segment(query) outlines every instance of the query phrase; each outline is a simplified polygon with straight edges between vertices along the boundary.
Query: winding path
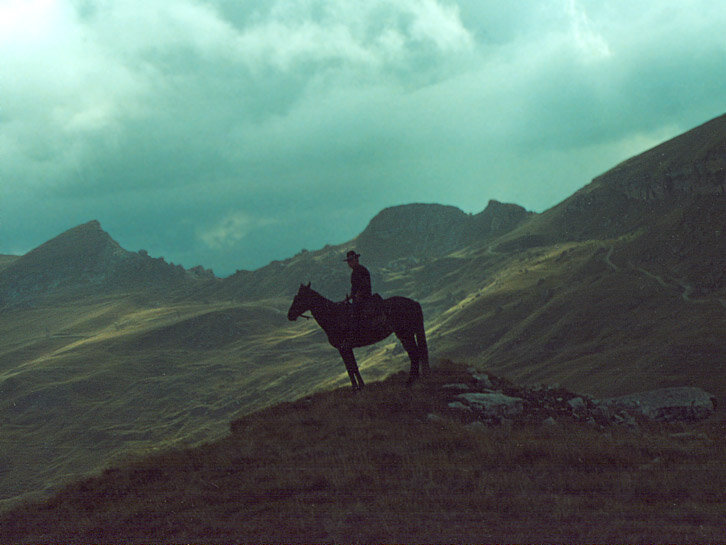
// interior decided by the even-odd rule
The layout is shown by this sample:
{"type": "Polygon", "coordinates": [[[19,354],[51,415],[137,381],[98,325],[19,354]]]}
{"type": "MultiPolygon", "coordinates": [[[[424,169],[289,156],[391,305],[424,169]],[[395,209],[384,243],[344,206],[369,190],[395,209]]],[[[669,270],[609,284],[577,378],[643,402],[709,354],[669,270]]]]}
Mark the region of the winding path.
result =
{"type": "MultiPolygon", "coordinates": [[[[629,262],[630,268],[639,272],[645,276],[658,282],[663,288],[678,290],[683,300],[689,303],[698,304],[717,303],[726,308],[726,299],[717,297],[697,298],[695,299],[691,297],[694,287],[690,284],[681,282],[675,279],[670,283],[664,280],[662,276],[652,273],[641,267],[636,267],[629,262]]],[[[611,245],[608,251],[603,258],[606,265],[613,271],[618,271],[622,268],[612,262],[611,257],[614,250],[614,245],[611,245]]]]}

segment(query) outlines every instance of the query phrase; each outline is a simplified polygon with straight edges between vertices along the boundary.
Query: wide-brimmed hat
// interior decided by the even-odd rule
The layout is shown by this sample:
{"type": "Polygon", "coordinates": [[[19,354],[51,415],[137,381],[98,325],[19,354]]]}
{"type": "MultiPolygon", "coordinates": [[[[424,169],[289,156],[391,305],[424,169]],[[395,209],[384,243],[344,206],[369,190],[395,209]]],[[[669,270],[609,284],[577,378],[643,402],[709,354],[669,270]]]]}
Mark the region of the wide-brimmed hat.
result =
{"type": "Polygon", "coordinates": [[[346,257],[343,261],[349,261],[360,258],[360,254],[357,253],[353,250],[351,250],[347,252],[346,257]]]}

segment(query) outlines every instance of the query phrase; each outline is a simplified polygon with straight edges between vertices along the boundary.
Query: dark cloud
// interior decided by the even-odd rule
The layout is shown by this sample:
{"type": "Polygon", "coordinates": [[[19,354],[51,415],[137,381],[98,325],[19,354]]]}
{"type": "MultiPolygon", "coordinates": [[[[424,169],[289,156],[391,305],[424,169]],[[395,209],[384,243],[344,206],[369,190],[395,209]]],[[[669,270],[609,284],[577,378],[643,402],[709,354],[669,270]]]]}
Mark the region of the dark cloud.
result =
{"type": "Polygon", "coordinates": [[[289,0],[251,4],[229,1],[131,2],[12,2],[0,5],[0,59],[10,75],[0,86],[0,252],[21,253],[74,225],[96,218],[122,245],[189,266],[200,264],[225,274],[354,237],[381,208],[407,202],[440,202],[478,213],[490,198],[515,202],[538,211],[553,205],[615,163],[724,112],[726,47],[720,35],[726,19],[726,7],[718,1],[635,3],[618,0],[602,4],[584,0],[524,1],[511,5],[487,0],[374,0],[370,2],[289,0]]]}

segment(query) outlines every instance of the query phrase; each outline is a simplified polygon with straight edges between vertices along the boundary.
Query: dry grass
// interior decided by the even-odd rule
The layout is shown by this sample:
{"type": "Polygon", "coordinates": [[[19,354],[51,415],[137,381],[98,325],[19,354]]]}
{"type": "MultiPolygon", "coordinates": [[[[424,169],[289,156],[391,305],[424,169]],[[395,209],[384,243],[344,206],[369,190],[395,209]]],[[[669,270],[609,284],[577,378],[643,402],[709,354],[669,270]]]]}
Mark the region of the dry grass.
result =
{"type": "Polygon", "coordinates": [[[344,388],[273,407],[234,422],[228,438],[198,448],[165,452],[135,461],[91,479],[70,486],[46,503],[23,506],[0,518],[0,542],[70,541],[183,542],[488,542],[498,541],[577,542],[723,542],[726,515],[726,450],[723,420],[692,428],[656,426],[637,434],[621,428],[601,430],[564,421],[560,426],[473,429],[446,412],[442,383],[460,380],[461,367],[448,365],[437,368],[431,379],[408,390],[401,374],[371,385],[359,396],[344,388]]]}

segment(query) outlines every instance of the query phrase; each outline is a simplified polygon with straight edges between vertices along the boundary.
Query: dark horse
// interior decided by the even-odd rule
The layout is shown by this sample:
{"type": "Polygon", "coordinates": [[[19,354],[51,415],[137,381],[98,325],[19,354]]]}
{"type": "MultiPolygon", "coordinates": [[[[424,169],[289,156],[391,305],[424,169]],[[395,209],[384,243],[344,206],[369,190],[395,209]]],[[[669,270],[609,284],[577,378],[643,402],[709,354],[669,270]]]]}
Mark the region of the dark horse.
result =
{"type": "Polygon", "coordinates": [[[363,388],[364,384],[353,352],[353,348],[374,344],[395,333],[409,356],[411,363],[408,384],[412,383],[419,376],[419,363],[424,374],[429,371],[428,352],[424,327],[423,314],[420,304],[412,299],[396,296],[383,300],[383,311],[385,315],[385,321],[371,327],[350,328],[350,314],[349,305],[344,302],[332,302],[306,285],[301,284],[288,312],[288,319],[293,321],[309,310],[322,329],[326,332],[330,344],[340,352],[354,389],[358,390],[363,388]]]}

